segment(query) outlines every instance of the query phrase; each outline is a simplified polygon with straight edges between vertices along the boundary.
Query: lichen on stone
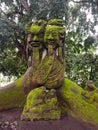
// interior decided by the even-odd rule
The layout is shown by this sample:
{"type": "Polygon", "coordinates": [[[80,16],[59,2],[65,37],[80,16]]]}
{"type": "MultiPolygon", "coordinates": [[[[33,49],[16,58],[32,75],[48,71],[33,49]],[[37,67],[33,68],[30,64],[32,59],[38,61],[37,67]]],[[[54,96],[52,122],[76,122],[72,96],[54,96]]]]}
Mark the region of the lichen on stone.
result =
{"type": "Polygon", "coordinates": [[[50,20],[49,20],[48,24],[51,25],[64,26],[64,21],[60,19],[52,19],[50,20]]]}
{"type": "Polygon", "coordinates": [[[28,31],[25,33],[29,34],[29,41],[27,38],[27,57],[31,59],[30,63],[31,66],[29,67],[24,75],[13,83],[5,88],[6,89],[0,89],[0,110],[2,110],[17,107],[24,107],[21,117],[22,120],[38,120],[42,119],[46,120],[51,119],[60,119],[62,115],[63,114],[68,113],[75,118],[82,121],[93,124],[98,124],[98,89],[92,84],[87,84],[85,88],[86,89],[83,89],[73,82],[69,80],[64,78],[65,66],[65,29],[63,21],[59,19],[52,19],[47,22],[43,20],[39,20],[34,23],[30,23],[25,26],[25,29],[28,31]],[[24,105],[25,101],[26,99],[26,104],[24,105]]]}
{"type": "Polygon", "coordinates": [[[56,95],[56,91],[54,90],[48,90],[44,87],[39,87],[41,88],[37,88],[31,91],[28,95],[25,107],[24,108],[21,118],[23,120],[38,120],[42,119],[46,120],[53,119],[60,119],[61,115],[61,111],[58,105],[58,101],[56,95]]]}
{"type": "Polygon", "coordinates": [[[23,82],[23,76],[15,82],[10,84],[5,87],[0,89],[0,110],[6,110],[12,108],[18,108],[23,107],[25,102],[26,96],[24,92],[24,89],[22,85],[23,85],[22,80],[23,82]]]}
{"type": "Polygon", "coordinates": [[[65,105],[66,103],[67,112],[79,120],[81,120],[88,123],[94,124],[98,124],[98,103],[97,105],[94,101],[90,102],[89,102],[85,100],[84,99],[81,94],[84,90],[79,86],[73,82],[67,79],[64,80],[64,84],[60,89],[60,93],[61,91],[62,98],[64,102],[65,105]],[[77,90],[77,92],[72,90],[75,89],[77,90]]]}

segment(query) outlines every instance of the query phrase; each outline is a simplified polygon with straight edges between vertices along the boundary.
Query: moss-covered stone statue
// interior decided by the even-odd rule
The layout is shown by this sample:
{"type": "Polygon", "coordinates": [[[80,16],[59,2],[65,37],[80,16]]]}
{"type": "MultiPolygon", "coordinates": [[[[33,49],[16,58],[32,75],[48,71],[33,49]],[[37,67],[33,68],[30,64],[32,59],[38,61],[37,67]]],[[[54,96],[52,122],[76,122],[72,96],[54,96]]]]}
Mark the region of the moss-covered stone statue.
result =
{"type": "Polygon", "coordinates": [[[31,90],[36,87],[39,87],[43,85],[48,89],[60,87],[63,82],[64,78],[65,64],[64,58],[65,60],[64,53],[65,34],[65,27],[64,29],[62,20],[57,20],[53,21],[51,20],[47,23],[47,27],[46,24],[46,22],[42,20],[40,20],[33,24],[32,24],[29,30],[31,37],[29,43],[29,44],[31,51],[31,55],[29,55],[31,58],[31,62],[32,62],[31,66],[27,71],[24,77],[24,87],[26,91],[27,92],[31,90]],[[59,23],[60,23],[60,25],[56,24],[59,23]]]}
{"type": "MultiPolygon", "coordinates": [[[[56,93],[51,97],[52,92],[50,91],[52,90],[56,91],[56,89],[62,86],[64,82],[65,61],[64,51],[65,35],[65,29],[63,26],[63,21],[61,20],[50,20],[47,24],[47,25],[44,31],[45,33],[43,39],[44,37],[44,42],[43,47],[41,47],[41,58],[39,61],[39,48],[38,50],[37,48],[35,53],[35,47],[34,45],[34,49],[33,52],[34,54],[31,56],[33,57],[32,61],[34,61],[32,68],[33,72],[31,74],[32,86],[34,82],[34,87],[32,88],[37,87],[41,87],[31,91],[27,98],[27,102],[23,112],[22,115],[22,119],[27,119],[29,118],[30,120],[35,119],[57,119],[61,117],[61,111],[59,107],[59,103],[57,99],[56,93]],[[42,91],[40,92],[42,93],[37,93],[36,97],[34,96],[33,96],[37,89],[38,92],[42,91]],[[47,89],[43,90],[41,86],[43,86],[47,89]],[[37,55],[38,60],[34,60],[36,57],[37,55]],[[43,97],[43,100],[41,100],[41,97],[43,97]],[[30,100],[31,98],[32,96],[32,100],[30,100]],[[60,24],[60,25],[58,24],[59,22],[60,24]],[[39,96],[40,98],[40,99],[38,98],[39,96]],[[36,54],[36,56],[34,55],[36,54]],[[36,86],[35,85],[36,83],[36,86]],[[35,105],[36,104],[38,105],[35,105]]],[[[30,27],[34,30],[38,25],[36,26],[34,25],[30,27]]],[[[33,44],[35,44],[31,42],[31,46],[33,44]]],[[[38,48],[38,46],[36,47],[38,48]]],[[[32,34],[32,31],[31,32],[32,34]]],[[[33,35],[34,37],[34,34],[33,35]]],[[[27,77],[26,78],[27,80],[27,77]]]]}
{"type": "Polygon", "coordinates": [[[64,79],[65,65],[65,29],[63,21],[59,19],[52,19],[48,21],[40,20],[39,20],[34,23],[30,24],[25,28],[28,32],[27,54],[28,56],[28,68],[25,74],[19,79],[3,88],[0,89],[0,110],[2,110],[12,108],[17,108],[22,107],[23,111],[21,115],[21,120],[38,120],[42,119],[46,120],[53,119],[59,119],[67,113],[79,120],[83,121],[87,123],[96,124],[98,124],[98,91],[95,86],[90,86],[87,84],[85,88],[86,89],[83,89],[73,82],[65,78],[64,79]]]}

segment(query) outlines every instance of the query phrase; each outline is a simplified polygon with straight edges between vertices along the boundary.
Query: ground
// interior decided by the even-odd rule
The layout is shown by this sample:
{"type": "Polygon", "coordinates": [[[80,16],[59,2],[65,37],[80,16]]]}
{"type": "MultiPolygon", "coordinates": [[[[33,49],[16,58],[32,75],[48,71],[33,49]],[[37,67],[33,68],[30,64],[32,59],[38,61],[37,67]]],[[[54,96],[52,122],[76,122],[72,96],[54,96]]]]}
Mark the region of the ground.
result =
{"type": "Polygon", "coordinates": [[[31,121],[33,122],[27,121],[22,121],[21,122],[20,117],[22,110],[23,109],[10,109],[12,110],[8,110],[0,112],[0,130],[98,130],[98,125],[93,125],[89,124],[79,121],[74,118],[73,119],[70,115],[66,115],[66,117],[64,117],[60,120],[54,120],[42,121],[44,120],[36,121],[31,121]]]}

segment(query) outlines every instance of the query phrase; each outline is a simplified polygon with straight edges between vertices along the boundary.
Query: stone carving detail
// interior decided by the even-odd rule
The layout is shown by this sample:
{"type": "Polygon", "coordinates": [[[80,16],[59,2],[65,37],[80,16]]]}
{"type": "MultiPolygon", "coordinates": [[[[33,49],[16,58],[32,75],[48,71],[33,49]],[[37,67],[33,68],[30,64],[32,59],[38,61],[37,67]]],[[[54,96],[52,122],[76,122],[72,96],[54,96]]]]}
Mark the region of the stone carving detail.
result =
{"type": "Polygon", "coordinates": [[[21,116],[21,120],[36,120],[45,119],[43,120],[52,119],[60,119],[61,115],[61,111],[58,104],[59,104],[57,98],[56,94],[56,90],[53,89],[49,90],[48,90],[44,87],[39,87],[41,88],[37,88],[31,91],[30,92],[28,95],[26,104],[24,108],[23,112],[21,116]]]}
{"type": "Polygon", "coordinates": [[[59,19],[53,19],[47,22],[43,20],[40,20],[32,24],[29,28],[29,47],[28,49],[29,53],[28,60],[30,57],[31,61],[31,66],[28,70],[25,75],[24,86],[25,90],[28,91],[32,90],[32,89],[37,87],[44,86],[49,89],[57,88],[61,86],[63,82],[64,77],[65,65],[65,60],[64,62],[65,57],[64,53],[65,35],[65,29],[63,23],[63,21],[59,19]],[[29,86],[29,88],[26,87],[29,86]],[[29,77],[28,75],[29,72],[29,77]],[[25,81],[26,79],[26,83],[25,81]]]}
{"type": "Polygon", "coordinates": [[[29,50],[31,51],[29,57],[31,57],[31,65],[25,75],[24,82],[24,86],[25,90],[27,93],[30,92],[27,97],[27,101],[22,114],[21,117],[22,120],[28,119],[29,120],[49,119],[59,119],[61,116],[61,112],[56,92],[58,92],[55,90],[63,85],[63,84],[65,68],[65,60],[64,62],[65,57],[64,53],[65,35],[65,29],[63,25],[63,21],[59,19],[53,19],[47,22],[42,20],[37,21],[37,22],[32,24],[29,29],[29,45],[28,52],[29,50]]]}
{"type": "Polygon", "coordinates": [[[64,51],[65,37],[65,28],[63,26],[63,21],[61,20],[52,19],[54,20],[50,20],[47,25],[44,38],[45,42],[47,45],[48,51],[48,55],[52,57],[58,58],[60,61],[61,62],[63,63],[64,61],[64,51]]]}
{"type": "Polygon", "coordinates": [[[58,19],[59,20],[54,19],[52,20],[50,20],[47,24],[44,37],[44,41],[46,45],[48,53],[47,51],[47,55],[49,61],[50,59],[51,65],[50,63],[51,69],[48,75],[47,80],[45,83],[45,87],[50,89],[51,88],[55,88],[60,87],[63,81],[64,78],[65,64],[64,58],[65,60],[64,52],[65,36],[65,28],[63,26],[63,21],[58,19]]]}
{"type": "Polygon", "coordinates": [[[44,34],[46,23],[46,21],[42,20],[40,20],[36,22],[31,25],[30,25],[29,29],[28,40],[27,40],[28,42],[27,46],[28,54],[28,61],[30,56],[31,58],[31,65],[35,65],[33,63],[35,62],[39,62],[42,58],[42,52],[44,52],[43,48],[44,50],[44,34]]]}

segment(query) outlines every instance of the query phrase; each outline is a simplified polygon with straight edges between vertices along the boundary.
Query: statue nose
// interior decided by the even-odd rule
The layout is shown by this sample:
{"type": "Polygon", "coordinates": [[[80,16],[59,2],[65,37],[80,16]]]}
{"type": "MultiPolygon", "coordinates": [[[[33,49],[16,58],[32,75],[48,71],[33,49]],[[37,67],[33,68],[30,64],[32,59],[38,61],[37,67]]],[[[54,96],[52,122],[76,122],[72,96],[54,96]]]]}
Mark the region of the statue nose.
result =
{"type": "Polygon", "coordinates": [[[33,41],[38,41],[38,37],[36,35],[33,37],[33,41]]]}
{"type": "Polygon", "coordinates": [[[48,39],[53,40],[53,37],[51,33],[48,37],[48,39]]]}

